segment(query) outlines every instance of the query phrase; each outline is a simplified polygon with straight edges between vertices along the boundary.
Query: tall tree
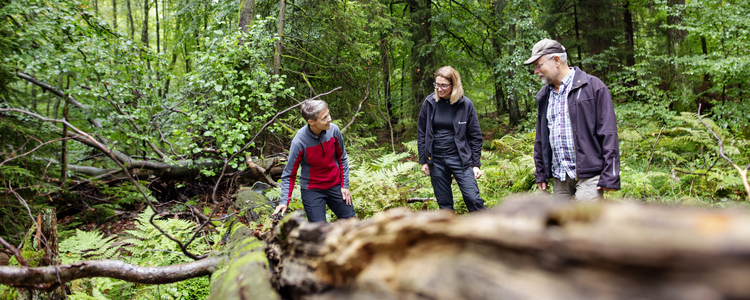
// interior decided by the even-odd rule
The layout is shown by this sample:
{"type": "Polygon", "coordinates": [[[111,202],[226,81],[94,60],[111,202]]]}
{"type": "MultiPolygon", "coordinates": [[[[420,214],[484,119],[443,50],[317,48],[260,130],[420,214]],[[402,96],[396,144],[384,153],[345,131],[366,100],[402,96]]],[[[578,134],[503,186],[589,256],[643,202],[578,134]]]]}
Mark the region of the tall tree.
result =
{"type": "Polygon", "coordinates": [[[281,61],[283,46],[284,27],[286,6],[286,0],[280,0],[279,7],[279,13],[277,23],[277,40],[275,49],[274,58],[274,69],[273,71],[274,75],[280,75],[281,61]]]}
{"type": "Polygon", "coordinates": [[[115,30],[116,31],[118,27],[117,20],[117,0],[112,0],[112,24],[113,30],[115,30]]]}
{"type": "MultiPolygon", "coordinates": [[[[407,4],[409,8],[411,24],[410,29],[412,46],[409,61],[409,65],[411,69],[411,86],[412,96],[416,103],[421,103],[433,88],[432,83],[432,72],[436,71],[435,66],[434,53],[431,47],[432,38],[431,31],[431,12],[432,0],[408,0],[407,4]]],[[[416,105],[416,113],[421,106],[416,105]]]]}

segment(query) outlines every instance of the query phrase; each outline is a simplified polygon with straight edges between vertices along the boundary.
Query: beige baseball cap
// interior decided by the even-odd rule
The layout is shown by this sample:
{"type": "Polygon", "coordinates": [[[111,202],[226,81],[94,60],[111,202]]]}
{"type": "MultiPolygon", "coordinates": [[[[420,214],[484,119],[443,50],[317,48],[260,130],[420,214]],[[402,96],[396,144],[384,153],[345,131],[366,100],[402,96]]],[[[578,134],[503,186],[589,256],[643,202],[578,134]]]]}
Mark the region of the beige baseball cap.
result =
{"type": "Polygon", "coordinates": [[[554,40],[545,38],[535,44],[532,50],[532,56],[522,64],[527,65],[532,63],[538,59],[542,56],[547,54],[566,53],[566,48],[558,42],[554,40]]]}

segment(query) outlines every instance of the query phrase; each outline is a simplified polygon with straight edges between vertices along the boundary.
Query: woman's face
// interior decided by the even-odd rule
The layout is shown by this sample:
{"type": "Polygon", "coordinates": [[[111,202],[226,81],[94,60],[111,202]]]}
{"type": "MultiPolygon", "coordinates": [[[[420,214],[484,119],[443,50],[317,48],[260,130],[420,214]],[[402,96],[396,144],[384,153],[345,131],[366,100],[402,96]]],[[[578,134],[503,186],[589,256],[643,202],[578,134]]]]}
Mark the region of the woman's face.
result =
{"type": "Polygon", "coordinates": [[[450,81],[443,77],[439,76],[435,78],[436,87],[436,91],[439,97],[445,99],[450,97],[452,90],[453,87],[450,81]]]}

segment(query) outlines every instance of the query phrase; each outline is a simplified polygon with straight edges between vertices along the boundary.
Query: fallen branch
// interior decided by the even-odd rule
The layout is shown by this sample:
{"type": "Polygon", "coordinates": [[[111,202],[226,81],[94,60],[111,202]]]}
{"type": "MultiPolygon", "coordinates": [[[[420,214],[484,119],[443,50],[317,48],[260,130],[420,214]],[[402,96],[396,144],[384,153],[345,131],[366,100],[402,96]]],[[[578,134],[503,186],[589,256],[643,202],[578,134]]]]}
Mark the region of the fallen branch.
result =
{"type": "Polygon", "coordinates": [[[106,277],[144,284],[164,284],[182,281],[187,279],[209,275],[213,273],[223,258],[219,257],[211,257],[188,263],[160,267],[144,267],[130,264],[117,260],[106,260],[82,261],[74,264],[43,267],[0,267],[0,284],[18,287],[34,287],[40,285],[52,285],[58,283],[58,278],[63,283],[82,278],[106,277]]]}

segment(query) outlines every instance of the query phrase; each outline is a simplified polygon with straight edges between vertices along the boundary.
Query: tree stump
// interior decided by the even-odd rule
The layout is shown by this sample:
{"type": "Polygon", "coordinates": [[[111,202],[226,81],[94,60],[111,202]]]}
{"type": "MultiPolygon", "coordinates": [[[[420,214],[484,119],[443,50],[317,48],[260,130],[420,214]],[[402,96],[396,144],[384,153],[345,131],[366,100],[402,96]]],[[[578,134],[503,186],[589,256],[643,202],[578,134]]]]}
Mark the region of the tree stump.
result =
{"type": "Polygon", "coordinates": [[[366,221],[348,220],[332,223],[307,223],[301,214],[287,216],[266,239],[268,256],[274,271],[272,282],[284,298],[299,299],[750,299],[750,214],[746,211],[662,207],[625,203],[578,204],[535,195],[510,199],[491,211],[459,216],[447,211],[416,213],[401,208],[386,211],[366,221]]]}

